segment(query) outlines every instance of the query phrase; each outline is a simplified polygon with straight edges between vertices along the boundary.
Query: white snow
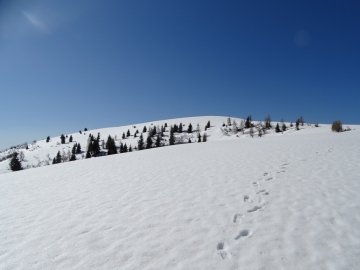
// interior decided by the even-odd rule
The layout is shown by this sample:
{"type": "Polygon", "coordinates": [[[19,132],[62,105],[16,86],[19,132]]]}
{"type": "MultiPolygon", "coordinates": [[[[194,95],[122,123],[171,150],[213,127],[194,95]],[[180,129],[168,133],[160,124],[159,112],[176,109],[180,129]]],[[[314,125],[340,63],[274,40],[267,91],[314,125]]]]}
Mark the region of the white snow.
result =
{"type": "MultiPolygon", "coordinates": [[[[219,128],[226,117],[202,117],[172,120],[176,123],[192,124],[195,130],[198,120],[203,129],[208,119],[214,125],[209,132],[209,142],[186,144],[70,162],[0,175],[0,269],[358,269],[360,262],[360,162],[359,126],[351,126],[356,130],[340,133],[332,133],[328,124],[317,128],[305,126],[299,131],[290,130],[281,134],[270,133],[261,138],[241,136],[223,136],[219,128]]],[[[34,152],[40,156],[58,152],[59,147],[53,138],[49,144],[38,142],[39,149],[25,153],[26,159],[34,152]]],[[[102,138],[117,131],[118,138],[128,127],[101,129],[102,138]]],[[[83,151],[87,135],[73,134],[75,141],[84,137],[83,151]]],[[[137,124],[135,128],[141,132],[144,124],[137,124]]],[[[159,121],[160,125],[167,121],[159,121]]]]}

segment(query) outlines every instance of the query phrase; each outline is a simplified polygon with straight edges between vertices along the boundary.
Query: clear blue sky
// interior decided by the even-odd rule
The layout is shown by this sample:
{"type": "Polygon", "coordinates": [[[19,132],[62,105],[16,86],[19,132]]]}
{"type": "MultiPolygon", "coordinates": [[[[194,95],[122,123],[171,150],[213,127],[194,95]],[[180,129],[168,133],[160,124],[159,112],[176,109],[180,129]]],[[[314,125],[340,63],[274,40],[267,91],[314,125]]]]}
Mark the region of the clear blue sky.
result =
{"type": "Polygon", "coordinates": [[[0,150],[26,141],[75,132],[86,127],[90,129],[171,118],[206,115],[217,115],[245,117],[251,114],[254,120],[262,120],[268,113],[275,120],[295,121],[301,115],[310,123],[329,123],[338,118],[344,123],[360,124],[360,0],[336,1],[239,1],[195,1],[191,0],[171,1],[99,1],[47,0],[21,1],[0,1],[0,150]]]}

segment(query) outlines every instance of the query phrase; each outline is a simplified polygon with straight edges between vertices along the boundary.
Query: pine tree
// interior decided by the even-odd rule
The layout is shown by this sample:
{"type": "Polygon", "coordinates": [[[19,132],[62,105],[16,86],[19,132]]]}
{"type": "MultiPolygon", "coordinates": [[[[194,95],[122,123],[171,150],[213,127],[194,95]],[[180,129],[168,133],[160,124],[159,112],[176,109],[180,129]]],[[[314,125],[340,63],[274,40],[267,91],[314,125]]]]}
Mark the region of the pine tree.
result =
{"type": "Polygon", "coordinates": [[[123,149],[123,152],[126,153],[128,152],[128,148],[125,142],[123,149]]]}
{"type": "Polygon", "coordinates": [[[143,131],[143,133],[147,132],[147,130],[146,126],[144,126],[143,131]]]}
{"type": "Polygon", "coordinates": [[[22,166],[20,160],[18,158],[18,154],[19,153],[15,152],[9,163],[9,166],[12,171],[17,171],[22,170],[22,166]]]}
{"type": "Polygon", "coordinates": [[[285,123],[283,123],[282,126],[282,131],[286,131],[287,127],[285,123]]]}
{"type": "Polygon", "coordinates": [[[129,137],[130,135],[130,130],[128,129],[126,136],[129,137]]]}
{"type": "Polygon", "coordinates": [[[47,144],[50,140],[50,136],[47,136],[46,141],[47,144]]]}
{"type": "Polygon", "coordinates": [[[271,118],[269,114],[266,118],[265,116],[265,127],[266,129],[270,129],[272,127],[271,122],[271,118]]]}
{"type": "Polygon", "coordinates": [[[199,132],[198,135],[198,142],[201,142],[201,136],[199,132]]]}
{"type": "Polygon", "coordinates": [[[137,132],[134,133],[134,138],[138,137],[137,136],[137,132]]]}
{"type": "Polygon", "coordinates": [[[178,127],[175,123],[173,128],[175,133],[178,133],[178,127]]]}
{"type": "Polygon", "coordinates": [[[156,133],[156,129],[154,126],[151,131],[151,136],[155,136],[157,132],[156,133]]]}
{"type": "Polygon", "coordinates": [[[65,144],[65,136],[62,134],[60,138],[61,140],[61,144],[65,144]]]}
{"type": "Polygon", "coordinates": [[[120,146],[119,153],[123,153],[124,151],[124,147],[122,142],[121,141],[120,146]]]}
{"type": "Polygon", "coordinates": [[[188,127],[188,128],[187,132],[190,133],[194,132],[191,130],[193,129],[191,123],[190,123],[188,127]]]}
{"type": "Polygon", "coordinates": [[[84,127],[84,131],[87,131],[89,129],[85,128],[84,127]]]}
{"type": "Polygon", "coordinates": [[[155,144],[156,147],[160,147],[161,143],[161,138],[159,134],[158,133],[155,144]]]}
{"type": "Polygon", "coordinates": [[[58,151],[56,158],[56,164],[63,162],[62,161],[62,157],[60,153],[60,151],[58,151]]]}
{"type": "Polygon", "coordinates": [[[78,154],[81,153],[81,146],[79,142],[77,145],[76,153],[78,154]]]}
{"type": "Polygon", "coordinates": [[[190,137],[188,140],[188,143],[192,143],[190,137]]]}
{"type": "Polygon", "coordinates": [[[79,130],[79,133],[82,134],[82,132],[83,131],[79,130]]]}
{"type": "Polygon", "coordinates": [[[277,133],[281,132],[278,122],[275,128],[275,132],[277,133]]]}
{"type": "Polygon", "coordinates": [[[71,136],[70,134],[69,142],[72,142],[73,140],[72,134],[71,136]]]}
{"type": "Polygon", "coordinates": [[[296,130],[299,130],[299,125],[300,123],[299,118],[296,122],[296,130]]]}
{"type": "Polygon", "coordinates": [[[251,114],[250,116],[248,116],[245,122],[245,128],[247,129],[251,127],[252,125],[251,121],[252,122],[251,114]]]}
{"type": "Polygon", "coordinates": [[[86,155],[86,159],[91,158],[91,155],[89,151],[87,151],[86,155]]]}
{"type": "Polygon", "coordinates": [[[123,139],[127,138],[125,137],[125,133],[122,134],[122,139],[123,139]]]}
{"type": "Polygon", "coordinates": [[[207,142],[207,136],[205,132],[202,139],[203,142],[207,142]]]}
{"type": "Polygon", "coordinates": [[[131,145],[130,144],[128,152],[132,152],[133,150],[131,145]]]}
{"type": "Polygon", "coordinates": [[[181,133],[183,132],[183,126],[181,122],[178,128],[178,132],[181,133]]]}
{"type": "Polygon", "coordinates": [[[293,123],[291,121],[290,126],[291,127],[293,127],[293,123]]]}
{"type": "Polygon", "coordinates": [[[52,164],[56,164],[56,158],[54,157],[52,161],[52,164]]]}
{"type": "Polygon", "coordinates": [[[143,135],[142,132],[139,138],[138,145],[138,149],[139,151],[144,149],[144,144],[143,135]]]}
{"type": "Polygon", "coordinates": [[[76,142],[73,146],[72,150],[72,154],[75,154],[76,152],[77,145],[76,142]]]}
{"type": "Polygon", "coordinates": [[[169,145],[174,145],[175,144],[175,140],[174,133],[173,129],[171,128],[170,132],[169,145]]]}
{"type": "Polygon", "coordinates": [[[106,147],[108,150],[107,154],[109,155],[116,154],[117,154],[116,143],[115,145],[115,140],[109,135],[106,143],[106,147]]]}
{"type": "Polygon", "coordinates": [[[153,140],[152,142],[152,137],[149,135],[147,138],[146,145],[146,149],[148,149],[152,148],[153,140]]]}
{"type": "Polygon", "coordinates": [[[205,127],[205,131],[206,130],[211,127],[210,123],[210,119],[205,127]]]}
{"type": "Polygon", "coordinates": [[[70,161],[76,161],[77,160],[75,154],[73,153],[70,158],[70,161]]]}

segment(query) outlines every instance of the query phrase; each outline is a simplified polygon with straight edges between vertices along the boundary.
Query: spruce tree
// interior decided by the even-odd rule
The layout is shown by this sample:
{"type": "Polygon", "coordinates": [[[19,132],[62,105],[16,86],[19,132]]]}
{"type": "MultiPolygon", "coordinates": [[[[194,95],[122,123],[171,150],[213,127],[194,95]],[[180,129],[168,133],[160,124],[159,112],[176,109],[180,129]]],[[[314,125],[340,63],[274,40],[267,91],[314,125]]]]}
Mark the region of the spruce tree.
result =
{"type": "Polygon", "coordinates": [[[71,136],[70,134],[69,142],[72,142],[73,140],[72,134],[71,136]]]}
{"type": "Polygon", "coordinates": [[[76,161],[76,157],[74,153],[73,153],[70,158],[70,161],[76,161]]]}
{"type": "Polygon", "coordinates": [[[178,127],[175,123],[173,128],[175,133],[178,133],[178,127]]]}
{"type": "Polygon", "coordinates": [[[79,133],[82,134],[82,132],[83,131],[79,130],[79,133]]]}
{"type": "Polygon", "coordinates": [[[125,139],[125,133],[122,134],[122,139],[125,139]]]}
{"type": "Polygon", "coordinates": [[[89,151],[87,151],[86,155],[86,159],[91,158],[91,155],[89,151]]]}
{"type": "Polygon", "coordinates": [[[134,138],[138,137],[137,136],[137,132],[134,133],[134,138]]]}
{"type": "Polygon", "coordinates": [[[128,152],[132,152],[133,150],[131,145],[130,144],[128,152]]]}
{"type": "Polygon", "coordinates": [[[144,144],[143,135],[142,132],[139,138],[138,145],[138,149],[139,151],[144,149],[144,144]]]}
{"type": "Polygon", "coordinates": [[[124,151],[124,147],[122,142],[121,141],[120,146],[119,153],[123,153],[124,151]]]}
{"type": "Polygon", "coordinates": [[[181,122],[178,128],[178,132],[181,133],[183,132],[183,126],[181,122]]]}
{"type": "Polygon", "coordinates": [[[278,122],[275,128],[275,132],[277,133],[281,132],[278,122]]]}
{"type": "Polygon", "coordinates": [[[123,152],[126,153],[128,152],[128,148],[125,142],[123,149],[123,152]]]}
{"type": "Polygon", "coordinates": [[[147,132],[147,130],[146,126],[144,126],[143,131],[143,133],[147,132]]]}
{"type": "Polygon", "coordinates": [[[211,127],[210,123],[210,119],[205,127],[205,130],[211,127]]]}
{"type": "Polygon", "coordinates": [[[201,136],[199,132],[198,135],[198,142],[201,142],[201,136]]]}
{"type": "Polygon", "coordinates": [[[175,143],[175,139],[173,129],[171,128],[170,132],[169,145],[174,145],[175,143]]]}
{"type": "Polygon", "coordinates": [[[63,162],[62,161],[62,157],[60,153],[60,151],[58,151],[56,158],[56,164],[63,162]]]}
{"type": "Polygon", "coordinates": [[[296,130],[299,130],[299,125],[300,123],[299,118],[296,122],[296,130]]]}
{"type": "Polygon", "coordinates": [[[188,143],[192,143],[190,138],[189,137],[188,143]]]}
{"type": "Polygon", "coordinates": [[[207,136],[205,132],[202,139],[203,142],[207,142],[207,136]]]}
{"type": "Polygon", "coordinates": [[[79,142],[77,145],[76,153],[78,154],[81,153],[81,146],[79,142]]]}
{"type": "Polygon", "coordinates": [[[161,143],[161,138],[159,134],[158,133],[155,144],[156,147],[160,147],[161,143]]]}
{"type": "Polygon", "coordinates": [[[128,129],[126,136],[129,137],[130,135],[130,130],[128,129]]]}
{"type": "Polygon", "coordinates": [[[61,140],[61,144],[65,144],[65,136],[62,134],[60,138],[61,140]]]}
{"type": "Polygon", "coordinates": [[[85,128],[84,127],[84,131],[87,131],[89,129],[85,128]]]}
{"type": "Polygon", "coordinates": [[[47,136],[46,141],[47,144],[50,140],[50,136],[47,136]]]}
{"type": "Polygon", "coordinates": [[[109,134],[106,144],[106,146],[108,150],[107,154],[109,155],[116,154],[117,154],[116,143],[115,145],[115,141],[109,134]]]}
{"type": "Polygon", "coordinates": [[[76,142],[73,146],[72,150],[72,154],[75,154],[76,152],[77,145],[76,142]]]}
{"type": "Polygon", "coordinates": [[[52,161],[52,164],[56,164],[56,158],[54,157],[52,161]]]}
{"type": "Polygon", "coordinates": [[[18,153],[16,152],[15,152],[9,163],[9,166],[12,171],[17,171],[22,170],[22,166],[20,161],[18,157],[18,153]]]}
{"type": "Polygon", "coordinates": [[[282,126],[282,131],[286,131],[287,127],[285,123],[283,123],[282,126]]]}
{"type": "Polygon", "coordinates": [[[192,128],[193,130],[191,123],[190,123],[188,127],[188,128],[187,132],[190,133],[192,133],[192,128]]]}
{"type": "Polygon", "coordinates": [[[153,143],[151,135],[149,134],[147,138],[146,145],[146,149],[148,149],[152,148],[152,145],[153,143]]]}
{"type": "Polygon", "coordinates": [[[156,133],[156,129],[154,126],[153,129],[151,131],[151,136],[155,136],[157,132],[156,133]]]}

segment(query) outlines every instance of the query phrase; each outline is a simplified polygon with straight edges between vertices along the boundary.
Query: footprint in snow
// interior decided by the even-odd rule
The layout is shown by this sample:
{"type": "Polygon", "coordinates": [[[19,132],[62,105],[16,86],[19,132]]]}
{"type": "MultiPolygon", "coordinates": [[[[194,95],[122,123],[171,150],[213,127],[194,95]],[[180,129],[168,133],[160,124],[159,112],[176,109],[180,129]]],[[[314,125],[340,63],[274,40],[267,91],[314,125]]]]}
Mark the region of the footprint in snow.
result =
{"type": "Polygon", "coordinates": [[[251,232],[248,230],[241,230],[237,236],[236,235],[235,240],[237,240],[241,238],[247,237],[247,236],[251,235],[251,232]]]}
{"type": "Polygon", "coordinates": [[[250,213],[252,212],[255,212],[263,208],[260,206],[254,206],[252,209],[246,211],[250,213]]]}
{"type": "Polygon", "coordinates": [[[241,223],[241,219],[245,216],[242,214],[235,214],[234,219],[233,217],[233,222],[237,224],[241,223]]]}
{"type": "Polygon", "coordinates": [[[223,258],[221,259],[226,259],[227,255],[227,253],[224,249],[225,244],[222,242],[221,242],[217,244],[217,250],[219,251],[219,255],[223,258]]]}
{"type": "Polygon", "coordinates": [[[261,190],[259,191],[255,194],[268,195],[270,194],[265,190],[261,190]]]}
{"type": "Polygon", "coordinates": [[[265,181],[269,181],[273,179],[274,178],[270,177],[266,179],[265,180],[265,181]]]}
{"type": "Polygon", "coordinates": [[[259,187],[260,186],[259,182],[253,182],[254,187],[259,187]]]}
{"type": "Polygon", "coordinates": [[[252,201],[251,196],[247,195],[244,195],[244,202],[252,203],[252,201]]]}

